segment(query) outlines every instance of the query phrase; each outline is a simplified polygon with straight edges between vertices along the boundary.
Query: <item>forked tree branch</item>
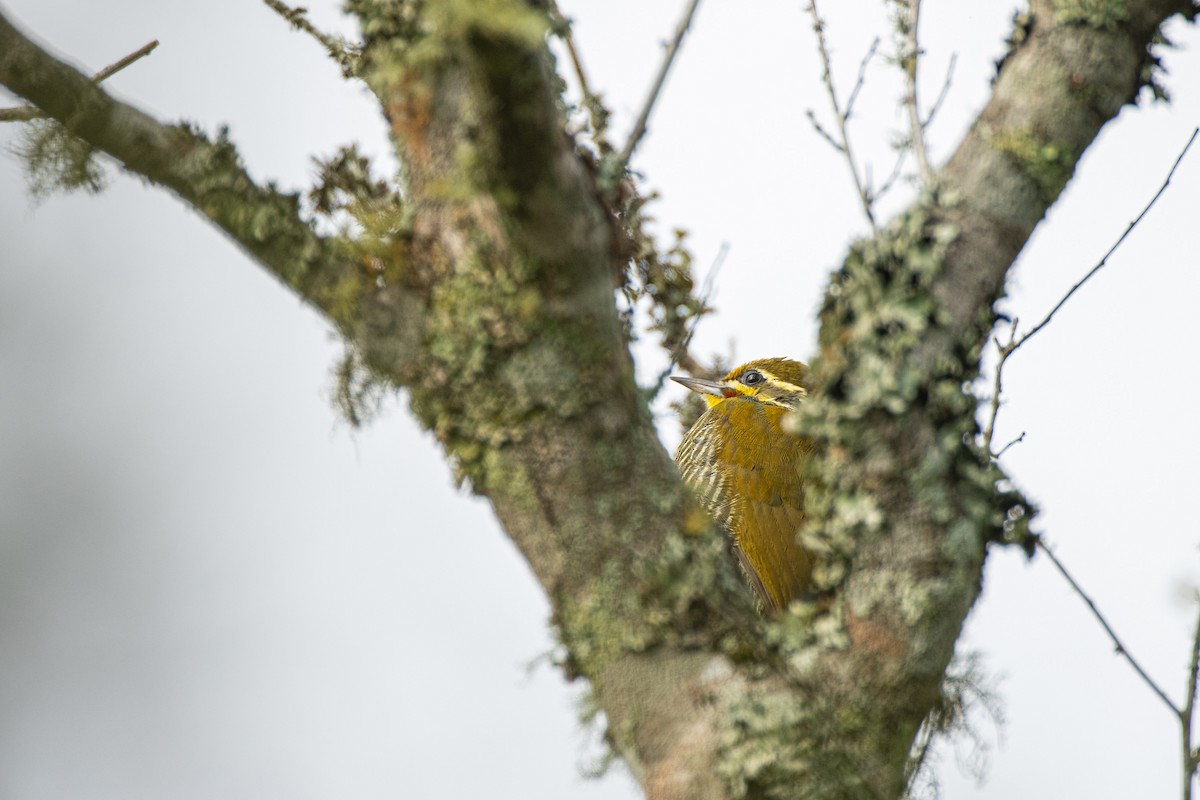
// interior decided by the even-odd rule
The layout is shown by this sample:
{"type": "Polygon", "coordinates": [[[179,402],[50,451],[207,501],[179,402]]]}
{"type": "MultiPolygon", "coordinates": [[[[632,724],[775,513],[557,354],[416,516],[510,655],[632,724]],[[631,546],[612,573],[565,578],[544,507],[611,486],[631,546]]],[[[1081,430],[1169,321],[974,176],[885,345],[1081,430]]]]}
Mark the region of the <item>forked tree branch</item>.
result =
{"type": "MultiPolygon", "coordinates": [[[[372,338],[372,325],[355,326],[366,305],[352,302],[341,323],[375,346],[369,365],[392,383],[407,385],[416,417],[438,437],[465,482],[487,498],[552,601],[569,674],[587,676],[608,719],[610,738],[650,797],[660,800],[754,797],[893,798],[903,789],[907,750],[934,700],[963,621],[977,595],[986,542],[1029,513],[1020,495],[995,489],[1000,471],[962,443],[976,432],[974,401],[961,390],[975,375],[1007,269],[1101,127],[1137,95],[1146,49],[1164,18],[1193,9],[1180,0],[1129,0],[1127,18],[1105,26],[1060,17],[1049,0],[1035,1],[1033,29],[998,75],[991,100],[938,179],[947,194],[929,196],[849,254],[826,297],[812,397],[796,423],[818,446],[809,465],[806,542],[813,551],[820,602],[799,602],[777,620],[759,618],[723,542],[692,509],[635,386],[632,363],[613,304],[615,230],[590,169],[563,133],[542,11],[520,0],[492,0],[486,11],[456,0],[428,0],[416,6],[349,0],[366,36],[360,75],[379,99],[405,170],[406,226],[376,251],[385,285],[412,308],[381,304],[386,319],[416,335],[372,338]],[[1050,143],[1062,159],[1049,166],[1027,160],[1050,143]]],[[[43,54],[1,23],[0,79],[81,137],[195,204],[304,295],[325,298],[356,267],[300,220],[295,203],[268,217],[299,262],[288,265],[236,215],[208,205],[246,194],[252,210],[275,209],[280,200],[230,166],[217,196],[192,182],[210,175],[193,162],[199,153],[232,153],[115,103],[85,78],[43,54]],[[114,116],[151,138],[148,159],[129,149],[114,116]],[[182,164],[162,163],[160,140],[181,150],[182,164]]]]}
{"type": "Polygon", "coordinates": [[[1198,684],[1200,677],[1200,596],[1192,599],[1197,602],[1197,619],[1191,642],[1184,703],[1182,707],[1177,706],[1158,683],[1153,680],[1117,635],[1094,601],[1082,588],[1046,543],[1043,537],[1037,536],[1034,540],[1038,549],[1045,555],[1072,590],[1085,604],[1113,644],[1115,652],[1129,663],[1140,679],[1171,712],[1180,728],[1182,792],[1182,800],[1191,800],[1196,774],[1200,766],[1200,754],[1192,745],[1198,684]]]}
{"type": "Polygon", "coordinates": [[[833,75],[832,63],[825,32],[825,23],[817,7],[816,0],[809,0],[808,8],[822,66],[822,80],[834,118],[836,135],[828,132],[818,123],[815,114],[810,110],[806,113],[816,132],[843,155],[850,170],[863,212],[873,231],[878,232],[878,227],[873,208],[874,199],[860,172],[847,127],[848,120],[870,58],[878,44],[878,39],[872,44],[860,65],[859,76],[845,108],[840,102],[833,75]]]}

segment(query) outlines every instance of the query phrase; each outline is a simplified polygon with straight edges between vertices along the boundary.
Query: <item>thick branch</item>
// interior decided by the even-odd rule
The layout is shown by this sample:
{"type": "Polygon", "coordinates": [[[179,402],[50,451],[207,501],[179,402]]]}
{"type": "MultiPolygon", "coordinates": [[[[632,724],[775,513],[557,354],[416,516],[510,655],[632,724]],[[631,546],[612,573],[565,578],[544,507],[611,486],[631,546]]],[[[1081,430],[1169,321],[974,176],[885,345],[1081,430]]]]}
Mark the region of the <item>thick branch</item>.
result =
{"type": "Polygon", "coordinates": [[[1149,0],[1128,4],[1128,19],[1114,18],[1109,25],[1092,26],[1064,15],[1059,3],[1043,0],[1032,3],[1032,27],[1023,43],[1010,54],[996,80],[992,97],[939,177],[961,201],[945,215],[959,232],[948,257],[946,274],[937,287],[939,297],[953,315],[955,333],[972,328],[974,316],[998,296],[1007,270],[1048,208],[1071,177],[1077,161],[1105,123],[1136,98],[1141,86],[1142,67],[1148,66],[1148,47],[1161,22],[1176,13],[1195,15],[1193,4],[1184,0],[1149,0]]]}
{"type": "Polygon", "coordinates": [[[407,181],[406,201],[413,210],[412,286],[426,301],[425,367],[410,385],[413,409],[437,435],[473,490],[485,494],[554,603],[557,626],[568,649],[568,672],[589,677],[610,723],[610,736],[653,797],[721,798],[726,790],[714,764],[723,714],[697,690],[706,668],[714,680],[734,674],[717,640],[757,626],[752,599],[728,557],[725,544],[691,508],[677,473],[661,444],[634,380],[632,364],[613,301],[614,276],[623,272],[613,221],[600,196],[589,164],[565,134],[557,103],[558,86],[545,44],[546,18],[522,2],[490,3],[488,14],[472,14],[470,3],[426,2],[415,26],[366,0],[349,5],[367,32],[363,75],[388,115],[407,181]]]}
{"type": "MultiPolygon", "coordinates": [[[[820,458],[810,466],[808,501],[813,517],[804,539],[830,558],[818,576],[840,596],[840,616],[850,646],[826,650],[810,661],[803,677],[844,714],[830,727],[808,729],[823,746],[809,757],[824,763],[854,763],[865,784],[861,796],[893,797],[900,791],[901,765],[914,731],[933,701],[965,616],[977,596],[986,541],[1020,536],[1032,510],[1018,493],[1000,489],[1002,472],[967,444],[977,436],[975,400],[962,390],[975,378],[1007,271],[1101,127],[1136,97],[1156,27],[1171,14],[1189,12],[1191,4],[1159,0],[1115,8],[1111,20],[1078,5],[1046,1],[1033,3],[1033,27],[1003,63],[990,100],[951,160],[936,177],[936,189],[870,241],[857,244],[832,282],[821,317],[821,354],[812,367],[821,390],[802,412],[796,427],[819,443],[820,458]]],[[[818,796],[839,796],[832,785],[818,796]]]]}
{"type": "Polygon", "coordinates": [[[377,271],[371,268],[360,248],[348,240],[321,236],[301,217],[298,196],[255,183],[243,167],[235,147],[222,134],[215,142],[187,125],[165,125],[131,105],[115,100],[85,75],[57,59],[24,36],[0,14],[0,84],[23,97],[78,138],[116,159],[128,170],[170,190],[210,220],[263,266],[353,337],[374,340],[377,358],[395,361],[406,350],[409,357],[415,354],[413,304],[394,289],[378,289],[377,271]],[[379,343],[386,330],[387,348],[379,343]],[[368,338],[365,327],[374,330],[368,338]]]}
{"type": "MultiPolygon", "coordinates": [[[[92,82],[100,83],[129,66],[140,59],[149,55],[159,44],[158,40],[153,40],[142,47],[100,70],[92,76],[92,82]]],[[[8,109],[0,109],[0,122],[27,122],[35,119],[44,118],[45,114],[32,105],[8,109]]]]}

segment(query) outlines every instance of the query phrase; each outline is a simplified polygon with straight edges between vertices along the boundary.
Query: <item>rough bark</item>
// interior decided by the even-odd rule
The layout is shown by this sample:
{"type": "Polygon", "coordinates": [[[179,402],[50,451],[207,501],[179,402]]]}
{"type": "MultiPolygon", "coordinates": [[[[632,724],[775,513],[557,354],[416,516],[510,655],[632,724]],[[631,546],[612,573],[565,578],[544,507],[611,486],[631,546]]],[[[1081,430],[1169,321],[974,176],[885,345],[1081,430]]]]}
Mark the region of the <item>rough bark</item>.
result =
{"type": "Polygon", "coordinates": [[[374,272],[298,219],[294,202],[248,181],[229,143],[214,144],[115,102],[86,78],[32,45],[0,17],[0,80],[83,139],[195,206],[346,331],[381,378],[410,389],[414,412],[438,437],[472,489],[487,496],[552,600],[570,671],[590,679],[616,746],[651,798],[799,797],[818,798],[896,797],[915,730],[934,701],[963,619],[976,598],[987,541],[1002,537],[1030,512],[1018,494],[997,490],[1000,472],[970,445],[976,403],[962,388],[975,375],[1007,270],[1098,130],[1140,91],[1150,42],[1164,18],[1196,9],[1178,0],[1132,3],[1034,2],[1031,23],[1000,69],[991,99],[928,195],[872,240],[857,244],[833,279],[822,315],[821,352],[813,365],[820,389],[794,425],[821,445],[821,456],[809,465],[811,522],[804,539],[819,556],[817,577],[829,595],[768,622],[758,617],[721,541],[690,505],[635,387],[630,356],[614,310],[612,275],[622,269],[614,224],[590,169],[563,131],[544,13],[518,0],[351,0],[366,38],[361,75],[380,100],[405,170],[405,212],[388,247],[370,249],[374,272]]]}

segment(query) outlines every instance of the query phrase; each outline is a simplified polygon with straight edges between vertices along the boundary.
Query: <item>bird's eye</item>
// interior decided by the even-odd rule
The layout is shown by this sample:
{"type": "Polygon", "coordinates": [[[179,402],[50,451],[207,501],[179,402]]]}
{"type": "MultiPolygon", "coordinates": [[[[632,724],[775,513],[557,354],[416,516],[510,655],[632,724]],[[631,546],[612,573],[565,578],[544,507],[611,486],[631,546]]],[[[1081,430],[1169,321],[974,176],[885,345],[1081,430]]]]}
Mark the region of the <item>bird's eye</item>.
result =
{"type": "Polygon", "coordinates": [[[761,383],[764,379],[763,374],[755,370],[749,370],[741,376],[740,380],[744,385],[753,386],[761,383]]]}

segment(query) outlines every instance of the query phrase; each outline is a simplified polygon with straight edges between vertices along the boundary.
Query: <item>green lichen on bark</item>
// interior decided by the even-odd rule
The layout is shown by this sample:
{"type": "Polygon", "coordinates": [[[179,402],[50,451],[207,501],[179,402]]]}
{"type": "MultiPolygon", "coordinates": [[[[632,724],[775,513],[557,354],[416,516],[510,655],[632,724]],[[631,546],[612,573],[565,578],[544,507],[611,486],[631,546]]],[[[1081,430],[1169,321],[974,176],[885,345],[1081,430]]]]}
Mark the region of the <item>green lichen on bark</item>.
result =
{"type": "Polygon", "coordinates": [[[764,674],[745,683],[729,683],[726,692],[714,699],[720,707],[721,736],[715,773],[723,780],[729,797],[780,800],[865,800],[878,797],[861,765],[851,753],[828,748],[829,737],[866,737],[874,721],[872,702],[866,695],[849,704],[844,698],[824,696],[819,686],[806,694],[777,675],[764,674]]]}
{"type": "Polygon", "coordinates": [[[1077,158],[1066,146],[1044,140],[1029,129],[1019,129],[992,133],[988,138],[992,146],[1009,157],[1018,169],[1036,185],[1041,200],[1046,203],[1054,202],[1073,174],[1077,158]]]}
{"type": "Polygon", "coordinates": [[[1055,24],[1080,24],[1104,30],[1115,30],[1131,16],[1126,0],[1052,0],[1053,17],[1055,24]]]}
{"type": "Polygon", "coordinates": [[[925,346],[950,320],[931,289],[956,230],[940,220],[939,197],[930,193],[875,238],[855,245],[832,281],[822,313],[821,357],[814,363],[814,378],[821,391],[797,413],[793,428],[817,442],[821,456],[801,466],[810,479],[813,519],[820,522],[807,531],[807,541],[824,553],[851,555],[863,539],[873,539],[895,524],[881,509],[909,506],[873,494],[869,487],[875,482],[882,488],[891,476],[904,476],[902,486],[917,505],[913,510],[943,530],[942,553],[957,562],[978,560],[983,542],[1001,534],[1018,494],[996,490],[1003,476],[995,465],[972,445],[978,432],[975,416],[976,400],[969,387],[978,374],[981,349],[994,318],[983,313],[950,353],[929,355],[925,346]],[[925,449],[918,452],[897,450],[887,436],[863,437],[861,430],[912,432],[907,419],[923,419],[932,423],[925,449]],[[854,474],[856,485],[846,486],[845,476],[854,474]]]}
{"type": "MultiPolygon", "coordinates": [[[[932,198],[928,198],[894,221],[877,237],[856,244],[831,282],[822,314],[822,355],[813,365],[814,380],[821,389],[789,422],[790,429],[815,441],[823,455],[802,465],[810,490],[805,501],[815,523],[805,529],[805,544],[819,555],[820,590],[840,586],[861,540],[878,532],[885,523],[878,498],[861,486],[842,488],[840,477],[856,464],[881,477],[900,466],[900,454],[890,451],[885,440],[869,440],[859,434],[873,417],[902,417],[919,404],[952,402],[940,415],[952,419],[963,416],[967,405],[961,389],[964,378],[958,365],[946,364],[949,375],[934,377],[915,358],[924,336],[939,323],[940,309],[930,289],[955,230],[936,220],[932,198]],[[953,379],[953,390],[947,398],[939,384],[953,379]]],[[[961,434],[954,441],[961,447],[961,434]]]]}

